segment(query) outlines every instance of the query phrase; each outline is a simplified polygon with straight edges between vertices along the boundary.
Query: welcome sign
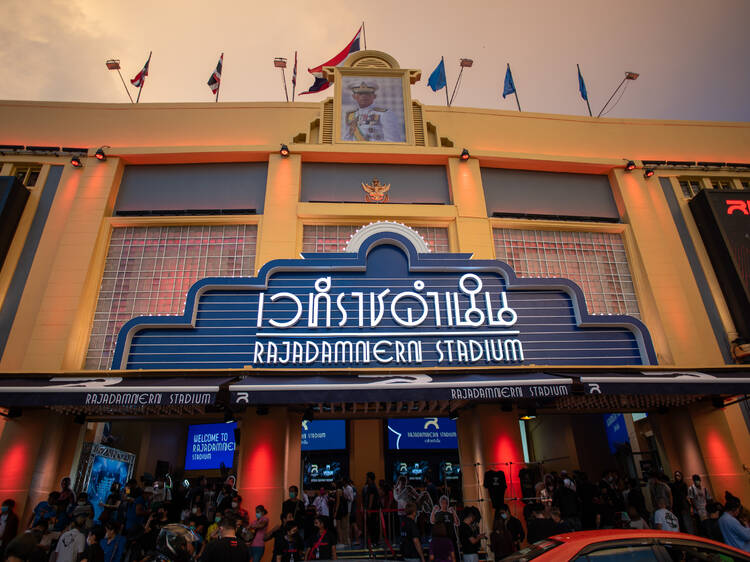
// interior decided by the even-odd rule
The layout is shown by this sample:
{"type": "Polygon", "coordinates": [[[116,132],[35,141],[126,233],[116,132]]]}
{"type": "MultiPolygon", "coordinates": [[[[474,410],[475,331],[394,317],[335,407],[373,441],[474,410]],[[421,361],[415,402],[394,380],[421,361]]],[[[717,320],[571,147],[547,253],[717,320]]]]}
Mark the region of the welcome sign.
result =
{"type": "Polygon", "coordinates": [[[503,262],[492,260],[472,260],[470,254],[419,254],[411,240],[398,232],[377,232],[364,240],[356,253],[306,254],[299,260],[274,260],[263,267],[256,278],[207,278],[196,283],[188,292],[185,315],[174,317],[140,317],[125,323],[118,336],[113,369],[169,369],[250,368],[303,369],[459,367],[538,365],[639,365],[656,363],[648,331],[639,320],[626,316],[589,316],[582,292],[573,282],[563,279],[521,279],[503,262]]]}

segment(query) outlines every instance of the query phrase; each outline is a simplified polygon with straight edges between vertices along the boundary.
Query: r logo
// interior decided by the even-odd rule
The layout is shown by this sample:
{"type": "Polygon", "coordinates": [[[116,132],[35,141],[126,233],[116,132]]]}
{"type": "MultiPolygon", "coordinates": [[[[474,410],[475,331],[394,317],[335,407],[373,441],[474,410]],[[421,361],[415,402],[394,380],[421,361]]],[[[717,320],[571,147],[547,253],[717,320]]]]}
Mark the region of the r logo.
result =
{"type": "Polygon", "coordinates": [[[249,393],[247,392],[238,392],[236,396],[235,402],[238,403],[248,403],[249,401],[249,393]]]}
{"type": "Polygon", "coordinates": [[[428,429],[428,427],[432,426],[437,430],[439,430],[438,420],[437,416],[432,418],[426,418],[426,420],[423,429],[428,429]]]}
{"type": "Polygon", "coordinates": [[[599,384],[593,383],[589,383],[589,393],[592,394],[602,394],[599,384]]]}
{"type": "Polygon", "coordinates": [[[310,469],[311,476],[314,476],[318,474],[319,469],[317,464],[313,464],[312,466],[311,464],[311,471],[310,469]]]}
{"type": "Polygon", "coordinates": [[[309,420],[303,420],[302,423],[302,428],[304,431],[308,431],[308,428],[309,420]]]}
{"type": "Polygon", "coordinates": [[[741,213],[745,215],[750,215],[750,206],[748,201],[736,200],[726,200],[727,207],[727,214],[732,215],[735,211],[739,211],[741,213]]]}

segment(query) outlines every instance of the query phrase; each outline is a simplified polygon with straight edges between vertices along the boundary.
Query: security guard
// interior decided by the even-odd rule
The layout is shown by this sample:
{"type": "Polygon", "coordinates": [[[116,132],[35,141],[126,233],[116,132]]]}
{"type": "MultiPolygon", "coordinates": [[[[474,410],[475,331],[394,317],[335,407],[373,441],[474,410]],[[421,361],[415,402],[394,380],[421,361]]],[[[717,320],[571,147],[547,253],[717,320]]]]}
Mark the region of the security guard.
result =
{"type": "Polygon", "coordinates": [[[360,84],[351,87],[352,96],[359,108],[345,113],[345,121],[343,125],[342,140],[351,141],[400,142],[405,142],[404,122],[399,122],[398,117],[391,110],[373,105],[378,87],[376,83],[368,83],[363,80],[360,84]]]}

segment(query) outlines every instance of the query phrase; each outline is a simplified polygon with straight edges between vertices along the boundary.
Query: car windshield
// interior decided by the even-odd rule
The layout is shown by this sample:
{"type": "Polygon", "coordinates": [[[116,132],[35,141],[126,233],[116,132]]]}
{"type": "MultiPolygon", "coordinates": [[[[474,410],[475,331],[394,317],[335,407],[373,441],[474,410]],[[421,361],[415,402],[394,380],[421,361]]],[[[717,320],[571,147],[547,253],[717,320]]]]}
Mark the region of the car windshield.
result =
{"type": "Polygon", "coordinates": [[[513,554],[501,559],[501,562],[524,562],[529,561],[562,544],[561,542],[549,539],[545,539],[537,542],[513,554]]]}

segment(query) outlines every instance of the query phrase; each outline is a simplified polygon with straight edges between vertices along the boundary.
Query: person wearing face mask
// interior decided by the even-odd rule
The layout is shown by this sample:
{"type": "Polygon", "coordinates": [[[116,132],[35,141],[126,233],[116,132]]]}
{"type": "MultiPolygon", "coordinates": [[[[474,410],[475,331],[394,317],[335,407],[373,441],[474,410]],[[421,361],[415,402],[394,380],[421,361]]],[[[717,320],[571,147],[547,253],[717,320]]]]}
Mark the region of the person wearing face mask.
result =
{"type": "Polygon", "coordinates": [[[230,509],[234,517],[243,525],[247,525],[250,521],[250,517],[248,511],[242,507],[242,503],[243,499],[241,495],[235,495],[232,499],[230,505],[230,509]]]}
{"type": "Polygon", "coordinates": [[[336,545],[336,535],[334,530],[328,528],[328,522],[326,518],[319,515],[314,518],[314,523],[316,531],[311,542],[311,547],[308,552],[306,560],[337,560],[336,545]]]}
{"type": "Polygon", "coordinates": [[[106,524],[104,537],[100,541],[100,545],[104,552],[106,562],[121,562],[125,551],[127,541],[125,537],[119,534],[120,526],[117,522],[111,521],[106,524]]]}
{"type": "Polygon", "coordinates": [[[100,527],[98,527],[89,531],[86,542],[86,547],[78,562],[105,562],[104,553],[99,543],[104,536],[104,530],[100,527]]]}
{"type": "Polygon", "coordinates": [[[515,551],[519,550],[522,542],[524,541],[525,535],[524,529],[521,521],[512,515],[507,504],[502,504],[497,512],[497,518],[501,518],[505,523],[506,528],[510,532],[512,540],[514,544],[515,551]]]}
{"type": "Polygon", "coordinates": [[[694,534],[695,530],[693,525],[693,521],[690,512],[690,506],[688,500],[688,488],[685,482],[681,471],[674,471],[674,480],[670,485],[673,500],[672,511],[678,517],[680,524],[680,528],[685,532],[689,534],[694,534]]]}
{"type": "Polygon", "coordinates": [[[220,537],[219,526],[222,519],[222,515],[217,512],[214,518],[214,520],[208,528],[206,532],[206,542],[208,543],[219,538],[220,537]]]}
{"type": "Polygon", "coordinates": [[[283,538],[275,544],[274,553],[274,562],[300,562],[305,559],[304,554],[304,544],[299,534],[299,527],[294,520],[289,522],[285,525],[283,538]]]}
{"type": "Polygon", "coordinates": [[[209,524],[207,517],[203,513],[202,507],[199,505],[194,505],[191,511],[190,520],[195,522],[195,532],[200,535],[204,536],[209,524]]]}
{"type": "Polygon", "coordinates": [[[255,533],[251,543],[250,549],[253,561],[256,562],[260,562],[263,556],[265,548],[265,535],[268,528],[269,522],[267,515],[267,511],[263,505],[258,505],[255,509],[255,520],[250,522],[250,527],[255,530],[255,533]]]}
{"type": "Polygon", "coordinates": [[[286,513],[291,513],[295,522],[296,522],[299,528],[301,528],[303,523],[305,512],[305,504],[299,497],[299,490],[297,486],[293,485],[289,487],[289,498],[282,503],[282,518],[286,513]]]}

